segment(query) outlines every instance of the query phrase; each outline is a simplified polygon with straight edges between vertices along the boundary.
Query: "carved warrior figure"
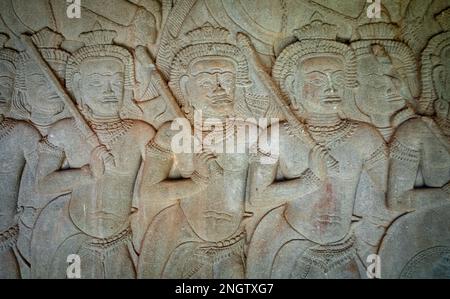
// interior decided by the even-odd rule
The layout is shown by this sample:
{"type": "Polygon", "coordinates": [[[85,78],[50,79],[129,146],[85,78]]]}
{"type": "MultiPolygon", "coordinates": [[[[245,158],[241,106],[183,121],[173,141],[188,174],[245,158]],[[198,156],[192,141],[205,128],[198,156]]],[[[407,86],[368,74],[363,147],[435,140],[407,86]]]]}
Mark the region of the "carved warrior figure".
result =
{"type": "MultiPolygon", "coordinates": [[[[398,129],[391,144],[389,191],[389,203],[394,209],[407,210],[414,209],[433,204],[449,203],[450,193],[450,77],[450,32],[447,31],[431,39],[422,56],[422,75],[423,91],[419,109],[424,115],[434,115],[432,119],[428,117],[416,117],[402,124],[398,129]]],[[[450,29],[448,16],[450,9],[441,14],[440,21],[443,27],[447,26],[447,30],[450,29]]]]}
{"type": "MultiPolygon", "coordinates": [[[[323,151],[310,150],[302,139],[295,136],[292,124],[282,123],[280,133],[280,154],[275,165],[255,165],[249,189],[251,205],[277,204],[283,205],[270,211],[258,224],[249,246],[247,265],[249,278],[358,278],[364,269],[359,260],[366,260],[368,254],[375,253],[387,223],[381,220],[389,216],[384,205],[387,171],[387,149],[380,134],[369,125],[341,118],[343,101],[352,100],[351,94],[356,85],[356,60],[354,52],[346,45],[335,41],[337,30],[335,26],[317,20],[295,32],[299,41],[287,47],[277,59],[273,73],[282,91],[290,100],[300,117],[304,119],[309,132],[315,141],[338,161],[338,167],[328,169],[324,163],[316,162],[323,158],[323,151]],[[365,176],[369,178],[366,182],[361,178],[365,176]],[[363,191],[371,189],[366,196],[363,191]]],[[[260,148],[262,155],[268,149],[260,148]]]]}
{"type": "MultiPolygon", "coordinates": [[[[39,130],[42,136],[47,136],[49,128],[55,123],[60,120],[70,116],[62,100],[58,95],[56,91],[49,83],[39,67],[26,52],[21,52],[17,61],[17,72],[13,104],[14,117],[28,121],[39,130]]],[[[70,54],[60,49],[61,44],[64,39],[61,35],[52,31],[48,28],[44,28],[32,36],[32,39],[44,59],[50,66],[62,83],[64,82],[66,65],[70,54]]],[[[21,233],[19,237],[18,244],[19,249],[23,257],[29,262],[30,256],[30,244],[33,226],[39,213],[46,203],[52,199],[51,197],[38,196],[34,186],[30,186],[25,190],[29,193],[25,195],[28,201],[23,203],[23,212],[20,219],[20,225],[21,233]]],[[[29,169],[25,176],[33,177],[36,169],[29,169]]]]}
{"type": "Polygon", "coordinates": [[[102,145],[93,149],[85,133],[80,125],[80,119],[68,119],[60,121],[51,128],[48,135],[40,144],[40,155],[37,172],[39,192],[44,195],[58,195],[70,193],[70,197],[59,198],[49,204],[43,211],[37,222],[32,243],[32,254],[33,276],[38,277],[65,277],[67,265],[66,261],[69,254],[78,254],[83,261],[81,268],[83,278],[135,278],[135,254],[131,241],[130,219],[134,185],[147,143],[154,137],[155,131],[151,126],[140,121],[122,118],[121,113],[125,105],[132,105],[132,93],[134,78],[132,55],[125,48],[111,44],[116,32],[100,30],[82,34],[81,38],[85,39],[85,46],[73,53],[68,62],[66,74],[66,84],[69,92],[76,99],[79,109],[102,145]]]}
{"type": "Polygon", "coordinates": [[[375,125],[388,143],[396,128],[405,121],[415,116],[413,108],[415,108],[415,101],[419,96],[420,92],[416,60],[411,49],[407,45],[394,40],[398,35],[398,29],[395,25],[381,22],[362,25],[357,29],[358,37],[351,45],[355,51],[357,58],[359,88],[356,97],[356,104],[363,113],[369,117],[368,123],[375,125]]]}
{"type": "MultiPolygon", "coordinates": [[[[63,102],[59,97],[54,89],[47,80],[39,67],[29,56],[26,52],[22,52],[19,57],[17,81],[17,89],[15,105],[15,110],[19,117],[30,121],[40,131],[43,136],[47,135],[49,127],[61,119],[69,117],[63,102]]],[[[45,61],[49,64],[60,80],[63,84],[65,74],[65,70],[70,54],[64,51],[59,48],[63,40],[61,35],[45,28],[32,36],[33,41],[38,48],[45,61]]]]}
{"type": "Polygon", "coordinates": [[[0,261],[1,269],[0,274],[0,278],[20,278],[19,260],[20,256],[18,253],[16,245],[19,231],[18,225],[19,195],[20,188],[23,183],[22,178],[25,169],[33,169],[36,165],[36,147],[40,139],[38,131],[27,123],[6,117],[10,112],[12,104],[12,100],[16,70],[15,66],[17,53],[14,51],[3,47],[9,37],[0,33],[0,149],[0,261]]]}
{"type": "Polygon", "coordinates": [[[146,234],[141,251],[138,276],[144,278],[243,278],[245,259],[244,250],[245,236],[244,221],[244,206],[250,137],[236,140],[236,132],[243,127],[257,128],[250,124],[234,122],[235,107],[243,87],[249,84],[248,63],[242,51],[236,46],[227,30],[206,25],[183,36],[183,43],[173,62],[169,84],[179,104],[198,134],[192,135],[190,127],[187,135],[203,147],[203,153],[198,155],[188,154],[177,154],[171,151],[171,143],[177,131],[171,130],[170,124],[163,126],[158,132],[153,144],[148,147],[142,194],[152,194],[154,200],[179,200],[155,217],[146,234]],[[245,148],[244,152],[227,152],[230,140],[245,148]],[[200,111],[208,118],[204,123],[193,120],[193,114],[200,111]],[[170,180],[173,172],[181,174],[182,180],[170,180]],[[214,130],[205,123],[213,120],[214,130]],[[207,136],[214,138],[199,138],[207,136]]]}

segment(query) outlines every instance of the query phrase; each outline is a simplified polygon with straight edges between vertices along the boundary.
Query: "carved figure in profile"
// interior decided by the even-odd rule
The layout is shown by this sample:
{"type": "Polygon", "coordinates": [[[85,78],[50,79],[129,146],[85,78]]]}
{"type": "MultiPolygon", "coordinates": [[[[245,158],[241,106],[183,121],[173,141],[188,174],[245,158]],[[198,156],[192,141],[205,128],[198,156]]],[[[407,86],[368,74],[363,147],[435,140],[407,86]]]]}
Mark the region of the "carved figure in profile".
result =
{"type": "Polygon", "coordinates": [[[237,132],[244,127],[256,130],[256,125],[235,121],[236,105],[243,93],[241,89],[249,84],[249,67],[245,56],[227,30],[206,24],[181,37],[182,44],[172,63],[169,85],[188,121],[187,137],[185,141],[191,140],[202,149],[200,154],[177,154],[171,145],[179,131],[171,129],[170,123],[163,126],[158,132],[153,144],[148,147],[144,176],[145,180],[140,191],[141,195],[150,194],[153,200],[178,200],[156,216],[149,228],[143,241],[139,264],[139,278],[244,278],[245,268],[244,245],[246,241],[246,234],[244,225],[246,181],[251,138],[248,134],[243,138],[236,138],[237,132]],[[194,114],[200,112],[205,116],[201,121],[194,118],[194,114]],[[174,172],[178,174],[181,180],[172,180],[174,172]],[[245,148],[242,152],[235,150],[234,146],[245,148]]]}
{"type": "Polygon", "coordinates": [[[309,133],[321,150],[310,149],[304,139],[296,136],[294,126],[284,122],[280,127],[280,153],[274,165],[255,164],[249,189],[251,205],[276,204],[280,205],[264,216],[256,228],[249,246],[247,269],[249,278],[359,278],[365,269],[360,260],[366,260],[368,255],[376,252],[389,216],[384,202],[387,183],[388,153],[383,138],[376,129],[366,124],[344,118],[342,112],[343,102],[353,100],[352,93],[356,87],[356,57],[351,48],[344,44],[336,41],[337,27],[317,20],[296,31],[297,41],[286,48],[277,59],[273,71],[273,76],[284,94],[296,110],[297,116],[304,122],[309,133]],[[337,167],[331,168],[324,162],[324,151],[338,162],[337,167]],[[364,195],[365,189],[372,189],[368,196],[364,195]],[[369,178],[365,181],[361,180],[364,176],[369,178]]]}
{"type": "Polygon", "coordinates": [[[13,119],[9,117],[13,103],[13,97],[16,75],[17,52],[4,47],[9,38],[5,35],[0,33],[0,154],[0,263],[1,267],[0,278],[21,278],[20,262],[21,256],[18,251],[17,247],[17,243],[19,231],[19,194],[21,189],[21,185],[34,183],[34,177],[27,177],[22,174],[28,169],[35,169],[37,161],[36,149],[40,138],[39,132],[33,127],[26,122],[13,119]],[[32,180],[26,183],[25,180],[32,180]]]}
{"type": "Polygon", "coordinates": [[[53,277],[62,278],[66,277],[67,257],[71,254],[78,254],[83,262],[81,268],[82,278],[134,278],[136,274],[136,254],[132,245],[132,233],[130,227],[130,217],[133,211],[132,202],[135,183],[146,146],[156,133],[153,127],[141,121],[123,118],[122,113],[132,105],[134,74],[133,59],[131,53],[123,47],[114,45],[112,41],[116,35],[115,31],[100,30],[81,34],[86,44],[69,58],[66,71],[66,85],[69,93],[75,99],[82,117],[62,120],[52,126],[47,137],[40,142],[39,160],[37,173],[38,179],[38,190],[41,195],[53,195],[56,199],[45,207],[36,224],[32,242],[32,273],[34,277],[53,277]],[[100,144],[97,148],[92,148],[91,138],[97,138],[100,144]],[[82,121],[86,121],[91,132],[86,131],[82,121]],[[67,197],[57,197],[63,194],[71,194],[67,197]]]}
{"type": "MultiPolygon", "coordinates": [[[[15,113],[21,118],[28,120],[40,131],[43,136],[47,135],[49,127],[58,121],[70,116],[65,108],[64,102],[61,100],[56,91],[47,80],[38,65],[30,57],[26,52],[22,52],[19,57],[18,69],[17,86],[15,113]]],[[[33,41],[39,50],[44,59],[50,66],[63,85],[64,83],[65,71],[67,62],[71,54],[59,48],[64,39],[61,35],[46,28],[31,36],[33,41]]]]}
{"type": "Polygon", "coordinates": [[[388,143],[396,128],[408,119],[415,117],[414,109],[416,101],[420,93],[420,89],[416,59],[411,49],[405,44],[396,40],[398,29],[395,25],[381,22],[368,24],[358,27],[357,32],[358,37],[351,45],[355,52],[357,57],[358,80],[359,86],[356,96],[356,103],[361,112],[370,117],[367,121],[375,126],[383,136],[388,143]]]}
{"type": "MultiPolygon", "coordinates": [[[[421,99],[419,103],[419,111],[426,116],[413,118],[403,123],[397,130],[391,143],[389,186],[389,203],[392,208],[400,210],[412,210],[430,205],[449,203],[450,193],[449,183],[450,179],[450,101],[449,93],[450,89],[450,34],[448,31],[432,38],[422,55],[422,78],[423,90],[421,99]]],[[[450,29],[448,19],[449,9],[441,14],[438,18],[443,27],[450,29]]]]}

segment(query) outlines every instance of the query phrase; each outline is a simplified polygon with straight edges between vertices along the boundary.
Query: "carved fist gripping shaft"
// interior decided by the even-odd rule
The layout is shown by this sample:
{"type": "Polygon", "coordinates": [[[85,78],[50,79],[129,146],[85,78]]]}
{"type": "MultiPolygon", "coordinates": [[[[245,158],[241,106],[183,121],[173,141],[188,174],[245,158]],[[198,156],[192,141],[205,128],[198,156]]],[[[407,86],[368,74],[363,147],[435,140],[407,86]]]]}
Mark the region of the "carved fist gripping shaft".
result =
{"type": "Polygon", "coordinates": [[[113,156],[105,146],[100,141],[96,133],[92,129],[76,106],[72,98],[68,95],[52,70],[43,58],[34,44],[30,36],[24,34],[21,35],[21,39],[26,47],[27,52],[39,67],[43,74],[67,107],[82,133],[88,142],[92,147],[94,152],[97,152],[97,149],[100,149],[98,155],[102,160],[106,168],[110,168],[115,167],[115,161],[113,156]]]}
{"type": "Polygon", "coordinates": [[[247,58],[250,64],[252,64],[258,77],[266,88],[270,95],[275,101],[281,109],[288,123],[292,126],[294,134],[308,145],[312,151],[317,151],[321,152],[326,160],[327,167],[332,170],[337,170],[338,166],[337,160],[328,153],[324,147],[320,145],[312,138],[303,124],[298,119],[291,110],[280,91],[270,76],[265,70],[261,63],[255,50],[248,36],[242,33],[237,33],[237,45],[243,52],[247,58]]]}

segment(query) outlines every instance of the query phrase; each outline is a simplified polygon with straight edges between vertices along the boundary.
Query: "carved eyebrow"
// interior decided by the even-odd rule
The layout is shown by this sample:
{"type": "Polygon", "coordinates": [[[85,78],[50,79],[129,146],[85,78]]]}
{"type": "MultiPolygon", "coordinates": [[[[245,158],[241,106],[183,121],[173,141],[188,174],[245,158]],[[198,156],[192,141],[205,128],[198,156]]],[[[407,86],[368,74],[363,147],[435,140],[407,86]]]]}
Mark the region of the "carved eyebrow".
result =
{"type": "Polygon", "coordinates": [[[196,76],[204,74],[213,75],[220,73],[218,74],[233,74],[233,72],[229,71],[221,71],[221,69],[214,69],[210,71],[203,71],[193,75],[196,76]]]}
{"type": "Polygon", "coordinates": [[[306,75],[318,74],[324,76],[326,76],[326,74],[322,72],[318,71],[313,71],[305,74],[308,74],[306,75]]]}
{"type": "Polygon", "coordinates": [[[88,77],[101,77],[110,76],[123,75],[123,72],[118,72],[114,73],[108,72],[110,73],[104,74],[97,73],[89,74],[88,77]]]}

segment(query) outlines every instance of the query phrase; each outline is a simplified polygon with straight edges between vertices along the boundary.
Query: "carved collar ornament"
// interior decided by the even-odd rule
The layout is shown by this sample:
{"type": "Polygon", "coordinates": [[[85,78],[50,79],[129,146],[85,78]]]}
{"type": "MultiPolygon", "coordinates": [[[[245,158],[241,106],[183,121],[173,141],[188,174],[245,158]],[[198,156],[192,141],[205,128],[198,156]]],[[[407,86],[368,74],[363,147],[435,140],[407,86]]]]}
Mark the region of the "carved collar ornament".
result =
{"type": "Polygon", "coordinates": [[[1,140],[9,135],[12,131],[15,123],[10,119],[6,118],[2,115],[0,115],[0,140],[1,140]]]}
{"type": "Polygon", "coordinates": [[[190,65],[198,59],[209,56],[214,57],[223,57],[229,59],[235,63],[237,72],[236,77],[236,86],[241,87],[245,87],[251,84],[249,77],[249,67],[246,58],[240,49],[236,46],[236,42],[234,42],[229,31],[222,28],[216,28],[209,24],[205,24],[204,26],[186,33],[186,35],[182,37],[179,45],[176,45],[179,49],[172,62],[172,66],[170,72],[170,80],[169,84],[178,102],[181,107],[186,107],[187,103],[183,96],[180,85],[180,80],[182,76],[187,75],[190,65]]]}
{"type": "Polygon", "coordinates": [[[11,66],[11,68],[15,70],[16,63],[17,57],[17,52],[13,50],[6,47],[6,43],[8,42],[9,38],[7,35],[0,33],[0,60],[8,62],[11,66]]]}
{"type": "Polygon", "coordinates": [[[274,78],[279,85],[283,94],[292,102],[296,101],[288,89],[286,79],[290,76],[295,76],[298,65],[301,61],[311,57],[317,57],[331,55],[335,56],[337,55],[343,58],[345,67],[345,87],[351,89],[357,87],[357,80],[356,57],[354,52],[350,47],[343,43],[336,41],[338,30],[337,26],[324,23],[319,20],[315,20],[310,24],[305,26],[300,29],[295,31],[295,35],[298,41],[286,48],[279,56],[273,68],[272,74],[274,78]]]}
{"type": "Polygon", "coordinates": [[[443,119],[437,118],[436,121],[439,127],[447,137],[450,137],[450,120],[448,119],[443,119]]]}
{"type": "Polygon", "coordinates": [[[19,231],[19,229],[18,225],[15,225],[6,230],[2,232],[0,232],[0,252],[5,250],[11,248],[16,245],[17,240],[19,231]]]}
{"type": "Polygon", "coordinates": [[[130,120],[124,120],[119,119],[106,122],[100,122],[93,120],[88,121],[90,127],[94,130],[99,138],[103,144],[111,145],[115,143],[120,137],[124,135],[133,127],[134,121],[130,120]]]}

